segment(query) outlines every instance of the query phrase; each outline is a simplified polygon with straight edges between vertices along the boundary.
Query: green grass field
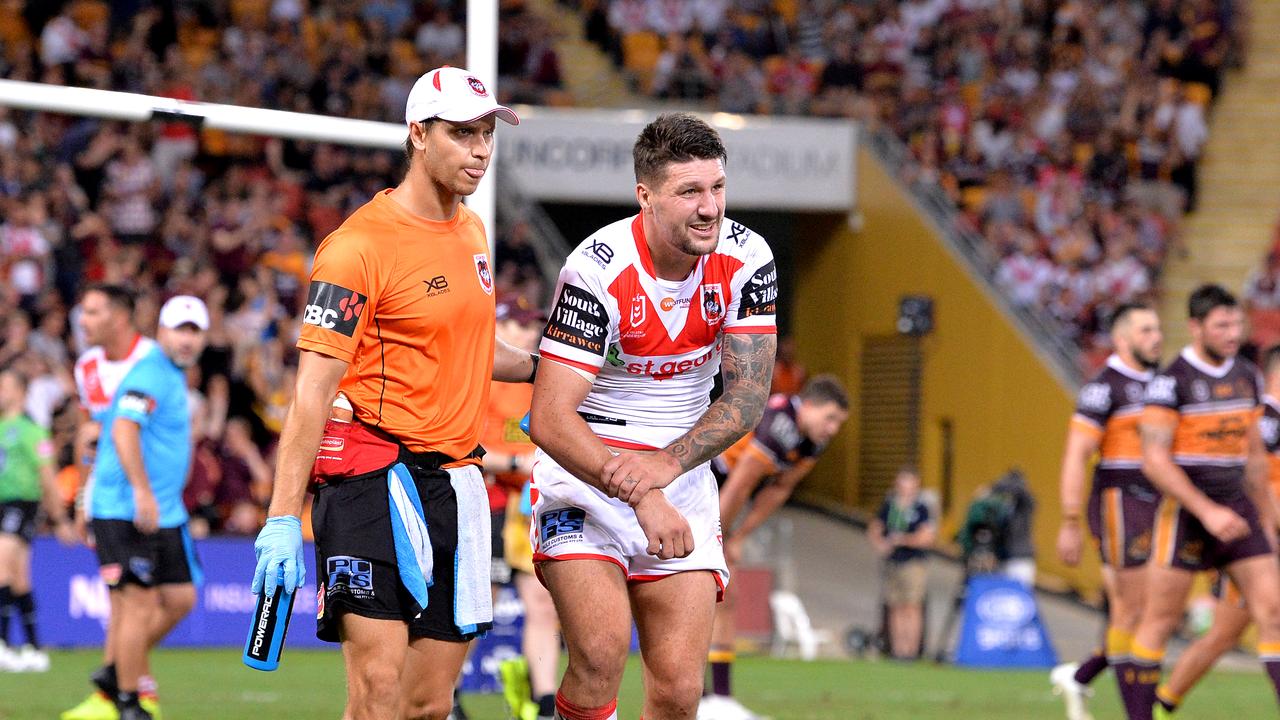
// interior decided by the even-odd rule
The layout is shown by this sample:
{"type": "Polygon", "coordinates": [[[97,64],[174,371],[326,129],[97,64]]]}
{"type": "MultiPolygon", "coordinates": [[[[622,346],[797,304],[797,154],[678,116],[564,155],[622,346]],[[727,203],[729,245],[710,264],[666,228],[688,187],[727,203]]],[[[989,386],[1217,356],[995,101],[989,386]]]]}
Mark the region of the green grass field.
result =
{"type": "MultiPolygon", "coordinates": [[[[930,720],[936,718],[975,720],[1048,720],[1062,717],[1061,703],[1049,693],[1046,674],[1039,672],[992,672],[888,663],[841,661],[800,662],[746,657],[739,662],[735,682],[739,696],[751,709],[779,720],[930,720]]],[[[166,720],[205,720],[233,718],[299,718],[308,720],[340,717],[344,696],[341,662],[336,652],[288,651],[279,672],[259,673],[241,666],[236,650],[160,651],[154,661],[166,720]]],[[[95,651],[56,652],[53,671],[46,674],[0,674],[0,720],[52,720],[88,692],[87,675],[99,658],[95,651]]],[[[1276,703],[1262,673],[1215,673],[1191,696],[1179,717],[1188,720],[1276,718],[1276,703]]],[[[1097,720],[1122,718],[1111,675],[1100,677],[1092,707],[1097,720]]],[[[621,693],[619,718],[636,720],[641,695],[639,669],[633,658],[621,693]]],[[[464,703],[474,720],[504,720],[505,714],[500,696],[468,696],[464,703]]]]}

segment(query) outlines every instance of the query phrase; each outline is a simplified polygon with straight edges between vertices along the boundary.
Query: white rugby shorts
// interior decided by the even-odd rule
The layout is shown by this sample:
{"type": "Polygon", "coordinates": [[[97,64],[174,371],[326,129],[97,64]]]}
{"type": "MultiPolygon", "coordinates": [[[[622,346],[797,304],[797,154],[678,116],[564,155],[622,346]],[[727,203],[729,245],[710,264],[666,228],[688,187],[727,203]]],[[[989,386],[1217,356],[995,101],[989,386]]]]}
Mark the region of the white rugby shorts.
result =
{"type": "Polygon", "coordinates": [[[556,560],[593,559],[613,562],[623,570],[629,582],[654,581],[675,573],[703,570],[711,571],[718,585],[718,596],[722,596],[730,578],[723,552],[717,486],[708,464],[704,464],[676,478],[664,491],[670,501],[689,523],[694,541],[694,550],[688,557],[663,560],[647,552],[648,542],[631,507],[573,476],[539,449],[533,471],[533,485],[536,495],[530,531],[535,563],[556,560]]]}

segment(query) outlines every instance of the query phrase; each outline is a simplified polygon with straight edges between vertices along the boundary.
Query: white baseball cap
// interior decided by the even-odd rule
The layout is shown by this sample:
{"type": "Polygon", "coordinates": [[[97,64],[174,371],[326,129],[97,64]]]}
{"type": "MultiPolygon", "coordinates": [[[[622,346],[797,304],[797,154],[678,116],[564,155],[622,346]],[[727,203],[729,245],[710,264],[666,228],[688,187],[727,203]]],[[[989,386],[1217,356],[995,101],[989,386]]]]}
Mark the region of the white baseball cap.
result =
{"type": "Polygon", "coordinates": [[[445,66],[427,72],[418,79],[410,92],[406,105],[405,117],[406,125],[435,117],[452,122],[470,122],[494,113],[508,124],[518,125],[520,121],[517,115],[509,108],[499,105],[482,81],[465,69],[445,66]]]}
{"type": "Polygon", "coordinates": [[[203,331],[207,331],[210,323],[208,310],[204,302],[197,297],[186,295],[172,297],[162,306],[159,316],[159,323],[161,327],[175,329],[185,324],[193,324],[203,331]]]}

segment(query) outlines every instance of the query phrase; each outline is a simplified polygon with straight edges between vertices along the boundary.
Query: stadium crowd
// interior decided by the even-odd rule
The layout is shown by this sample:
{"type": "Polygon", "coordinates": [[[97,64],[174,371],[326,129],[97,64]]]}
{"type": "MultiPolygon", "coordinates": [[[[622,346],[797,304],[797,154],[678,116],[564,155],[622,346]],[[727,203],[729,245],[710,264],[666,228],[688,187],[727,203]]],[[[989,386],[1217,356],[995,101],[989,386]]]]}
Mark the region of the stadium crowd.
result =
{"type": "Polygon", "coordinates": [[[1043,310],[1061,333],[1080,344],[1083,366],[1094,367],[1110,352],[1100,321],[1122,302],[1153,299],[1164,258],[1177,248],[1178,221],[1196,202],[1196,164],[1207,136],[1206,115],[1227,68],[1242,55],[1236,0],[1022,0],[922,0],[847,2],[828,0],[579,0],[587,34],[630,73],[638,90],[657,97],[703,102],[723,111],[855,117],[874,128],[887,128],[908,145],[912,158],[904,179],[941,186],[960,212],[960,224],[983,234],[996,279],[1016,304],[1043,310]]]}
{"type": "MultiPolygon", "coordinates": [[[[192,532],[257,533],[271,490],[274,446],[293,388],[298,327],[313,252],[320,241],[378,190],[398,183],[403,154],[228,134],[177,123],[132,125],[0,108],[0,302],[10,309],[0,320],[0,368],[12,365],[32,379],[27,412],[55,433],[64,498],[71,503],[78,481],[71,447],[79,410],[71,367],[85,346],[76,321],[78,296],[93,283],[122,284],[137,293],[136,327],[150,333],[163,300],[180,293],[206,299],[212,319],[208,348],[189,380],[198,413],[198,444],[185,500],[193,515],[192,532]]],[[[0,4],[0,77],[388,121],[402,120],[408,90],[421,72],[436,65],[462,65],[463,42],[459,4],[376,0],[366,3],[289,0],[159,3],[165,11],[140,2],[132,15],[98,0],[0,4]]],[[[558,61],[541,21],[516,3],[503,3],[501,65],[504,102],[563,103],[558,61]]],[[[497,293],[542,305],[544,290],[530,243],[531,227],[520,218],[506,217],[498,227],[497,293]]]]}
{"type": "MultiPolygon", "coordinates": [[[[587,35],[613,56],[644,93],[742,112],[850,116],[894,132],[912,149],[904,180],[940,185],[955,203],[963,226],[981,231],[995,264],[994,278],[1016,303],[1041,310],[1082,347],[1082,365],[1092,366],[1110,350],[1099,322],[1117,303],[1154,296],[1163,259],[1175,247],[1178,218],[1195,203],[1195,163],[1206,136],[1205,114],[1226,69],[1241,53],[1234,0],[1154,0],[1150,2],[943,0],[844,3],[827,0],[563,0],[581,12],[587,35]]],[[[78,294],[90,282],[121,282],[140,291],[139,327],[152,327],[159,304],[170,295],[191,292],[208,300],[214,319],[210,348],[192,382],[205,416],[188,502],[210,529],[252,533],[270,489],[270,450],[289,399],[298,313],[312,252],[320,240],[377,189],[393,184],[402,167],[399,154],[226,134],[179,123],[132,125],[0,109],[1,300],[18,309],[4,318],[0,365],[15,363],[33,378],[30,414],[55,429],[69,466],[75,390],[69,369],[81,348],[73,313],[78,294]]],[[[0,5],[0,77],[394,121],[413,81],[427,67],[463,62],[461,4],[378,0],[362,4],[317,0],[143,3],[129,16],[98,0],[0,5]]],[[[551,25],[518,2],[503,2],[499,62],[502,102],[567,103],[551,25]]],[[[505,217],[497,229],[499,292],[541,304],[545,289],[534,265],[528,223],[505,217]]]]}

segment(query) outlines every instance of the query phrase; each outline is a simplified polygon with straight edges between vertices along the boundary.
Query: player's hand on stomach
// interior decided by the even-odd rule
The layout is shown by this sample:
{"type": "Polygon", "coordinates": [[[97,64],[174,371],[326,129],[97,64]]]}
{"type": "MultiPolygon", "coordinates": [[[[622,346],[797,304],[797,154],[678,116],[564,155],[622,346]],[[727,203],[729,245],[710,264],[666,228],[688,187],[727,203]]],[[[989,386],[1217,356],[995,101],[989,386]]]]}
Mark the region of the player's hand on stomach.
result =
{"type": "Polygon", "coordinates": [[[158,528],[158,507],[153,493],[149,490],[135,490],[134,495],[135,512],[134,517],[134,525],[141,534],[153,534],[158,528]]]}
{"type": "Polygon", "coordinates": [[[1249,526],[1246,520],[1226,506],[1213,504],[1200,519],[1205,528],[1220,541],[1227,542],[1238,540],[1248,535],[1249,531],[1249,526]]]}
{"type": "Polygon", "coordinates": [[[1081,528],[1079,522],[1063,522],[1060,527],[1057,540],[1057,551],[1059,559],[1067,566],[1074,567],[1080,562],[1083,541],[1081,528]]]}
{"type": "Polygon", "coordinates": [[[681,474],[680,464],[671,454],[663,450],[647,452],[636,452],[624,451],[605,463],[602,469],[601,478],[607,493],[635,507],[652,490],[666,487],[681,474]]]}
{"type": "Polygon", "coordinates": [[[648,541],[647,553],[664,560],[687,557],[694,549],[694,543],[690,526],[686,520],[660,490],[650,490],[634,507],[637,520],[648,541]]]}

